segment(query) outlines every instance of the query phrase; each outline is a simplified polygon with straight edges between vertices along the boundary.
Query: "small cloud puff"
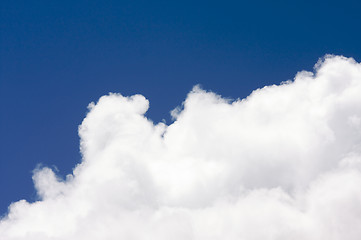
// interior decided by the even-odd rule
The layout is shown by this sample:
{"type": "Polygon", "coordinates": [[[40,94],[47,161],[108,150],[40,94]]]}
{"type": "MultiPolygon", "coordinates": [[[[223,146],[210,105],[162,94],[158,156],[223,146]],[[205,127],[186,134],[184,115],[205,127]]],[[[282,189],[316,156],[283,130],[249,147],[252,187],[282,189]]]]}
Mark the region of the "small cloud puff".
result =
{"type": "Polygon", "coordinates": [[[297,74],[294,80],[256,90],[246,99],[231,101],[196,86],[188,95],[182,106],[171,112],[175,122],[168,126],[163,123],[155,124],[144,116],[150,104],[141,94],[127,97],[118,94],[110,94],[89,105],[89,112],[79,128],[80,144],[83,160],[65,180],[60,180],[50,168],[43,168],[35,171],[33,178],[40,200],[31,204],[23,200],[10,205],[8,214],[0,221],[0,239],[8,240],[151,239],[215,239],[245,239],[249,240],[268,239],[349,239],[359,239],[361,233],[361,65],[350,58],[328,55],[316,64],[314,73],[303,71],[297,74]]]}

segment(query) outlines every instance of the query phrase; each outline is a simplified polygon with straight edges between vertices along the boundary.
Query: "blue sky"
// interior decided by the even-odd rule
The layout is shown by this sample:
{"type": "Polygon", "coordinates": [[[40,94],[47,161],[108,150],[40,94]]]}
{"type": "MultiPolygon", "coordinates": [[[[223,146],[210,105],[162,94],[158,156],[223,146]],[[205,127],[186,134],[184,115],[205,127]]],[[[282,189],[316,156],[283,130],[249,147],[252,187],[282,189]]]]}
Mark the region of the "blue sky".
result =
{"type": "Polygon", "coordinates": [[[247,2],[235,1],[78,1],[5,1],[1,1],[0,63],[0,193],[0,212],[5,213],[10,202],[25,199],[33,202],[36,198],[31,178],[33,169],[40,163],[46,166],[56,166],[60,175],[67,175],[80,160],[77,129],[86,113],[87,104],[110,92],[118,92],[127,95],[141,93],[150,100],[150,108],[146,115],[156,122],[163,120],[171,122],[169,112],[182,102],[194,85],[199,84],[225,97],[236,98],[246,97],[253,89],[291,79],[300,70],[311,70],[319,58],[326,54],[340,54],[361,61],[361,3],[357,1],[252,1],[247,2]]]}

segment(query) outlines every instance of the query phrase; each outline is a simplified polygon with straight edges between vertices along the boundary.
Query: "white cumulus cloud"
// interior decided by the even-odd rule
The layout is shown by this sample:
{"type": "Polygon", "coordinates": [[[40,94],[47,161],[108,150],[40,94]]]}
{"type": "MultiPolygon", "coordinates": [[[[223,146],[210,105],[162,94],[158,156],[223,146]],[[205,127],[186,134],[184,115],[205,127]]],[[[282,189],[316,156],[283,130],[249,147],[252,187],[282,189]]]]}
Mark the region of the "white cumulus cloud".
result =
{"type": "Polygon", "coordinates": [[[148,100],[140,95],[126,97],[119,94],[110,94],[89,105],[89,112],[79,128],[82,161],[65,180],[59,179],[51,169],[45,167],[34,172],[33,179],[40,200],[31,204],[24,200],[10,204],[8,214],[0,221],[0,240],[54,240],[137,239],[208,240],[232,239],[259,240],[269,239],[286,240],[323,239],[334,240],[358,240],[361,236],[361,65],[352,59],[339,56],[327,56],[316,64],[314,73],[303,71],[298,73],[294,80],[256,90],[246,98],[233,101],[196,87],[190,92],[180,108],[171,112],[175,122],[169,125],[162,123],[155,124],[144,116],[149,106],[148,100]]]}

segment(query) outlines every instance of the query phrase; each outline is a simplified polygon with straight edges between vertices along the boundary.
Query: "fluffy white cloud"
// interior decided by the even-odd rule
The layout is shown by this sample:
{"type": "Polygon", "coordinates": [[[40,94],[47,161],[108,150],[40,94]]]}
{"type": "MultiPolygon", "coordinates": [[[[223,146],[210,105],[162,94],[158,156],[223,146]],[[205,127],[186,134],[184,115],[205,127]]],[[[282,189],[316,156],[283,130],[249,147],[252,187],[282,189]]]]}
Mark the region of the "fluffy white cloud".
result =
{"type": "Polygon", "coordinates": [[[315,73],[302,71],[298,73],[293,81],[257,89],[246,99],[231,101],[196,87],[189,93],[182,107],[173,111],[174,123],[168,126],[162,123],[155,124],[144,116],[148,108],[148,101],[141,95],[126,97],[119,94],[110,94],[89,105],[89,112],[79,128],[80,144],[83,160],[64,181],[59,179],[50,168],[45,168],[35,171],[33,178],[40,201],[31,204],[23,200],[12,204],[7,215],[0,221],[0,240],[25,240],[166,239],[208,239],[245,239],[249,240],[268,239],[286,240],[291,239],[360,239],[361,233],[361,65],[352,59],[336,56],[327,56],[315,65],[315,73]]]}

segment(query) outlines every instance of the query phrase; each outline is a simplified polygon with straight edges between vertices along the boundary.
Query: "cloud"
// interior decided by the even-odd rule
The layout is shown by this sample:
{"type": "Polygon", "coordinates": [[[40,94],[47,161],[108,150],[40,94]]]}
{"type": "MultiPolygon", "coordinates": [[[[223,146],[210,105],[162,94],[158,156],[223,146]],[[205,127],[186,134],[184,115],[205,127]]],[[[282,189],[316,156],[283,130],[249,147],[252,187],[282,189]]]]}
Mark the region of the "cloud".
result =
{"type": "Polygon", "coordinates": [[[155,239],[194,240],[207,239],[245,239],[250,240],[281,239],[360,239],[361,232],[361,65],[352,59],[339,56],[327,56],[316,64],[314,73],[303,71],[298,73],[294,80],[256,90],[247,98],[233,101],[195,87],[188,95],[181,107],[173,111],[174,122],[168,126],[163,123],[155,124],[144,116],[149,106],[148,100],[140,95],[126,97],[119,94],[110,94],[89,105],[89,112],[79,128],[82,161],[65,180],[59,179],[53,171],[46,167],[35,171],[33,176],[34,184],[40,200],[31,204],[23,200],[10,205],[8,214],[0,221],[0,239],[8,240],[155,239]]]}

